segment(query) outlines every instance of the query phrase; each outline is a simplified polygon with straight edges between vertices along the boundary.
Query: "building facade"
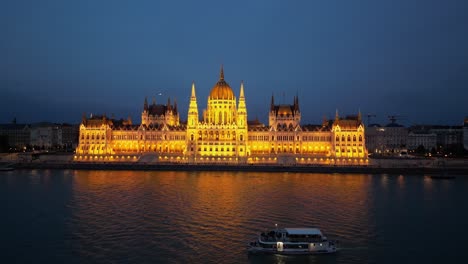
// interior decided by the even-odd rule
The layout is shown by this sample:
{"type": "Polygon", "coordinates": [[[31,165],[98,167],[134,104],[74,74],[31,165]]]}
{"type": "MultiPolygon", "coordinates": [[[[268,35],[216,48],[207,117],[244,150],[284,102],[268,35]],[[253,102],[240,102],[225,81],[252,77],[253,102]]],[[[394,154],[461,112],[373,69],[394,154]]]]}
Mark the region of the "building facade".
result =
{"type": "Polygon", "coordinates": [[[468,117],[465,117],[464,121],[463,130],[463,139],[464,149],[467,150],[468,150],[468,117]]]}
{"type": "Polygon", "coordinates": [[[390,154],[399,153],[402,151],[407,149],[408,133],[408,129],[402,126],[395,123],[391,123],[385,126],[375,125],[366,128],[366,142],[369,153],[384,154],[390,154]]]}
{"type": "Polygon", "coordinates": [[[150,106],[145,98],[140,125],[133,125],[130,120],[119,120],[109,119],[105,116],[84,117],[80,127],[79,144],[76,150],[75,161],[97,162],[101,161],[178,163],[197,164],[276,164],[286,165],[303,164],[342,165],[366,165],[368,161],[364,135],[364,126],[360,114],[343,118],[336,114],[334,120],[326,120],[320,125],[301,125],[301,115],[298,96],[294,97],[293,104],[276,104],[272,96],[269,114],[269,124],[265,125],[258,122],[249,122],[243,81],[241,84],[238,99],[224,77],[224,72],[222,67],[219,79],[211,90],[207,100],[207,107],[203,111],[200,119],[195,83],[192,84],[186,124],[180,121],[177,103],[171,104],[170,100],[164,105],[153,102],[150,106]]]}
{"type": "Polygon", "coordinates": [[[33,147],[38,148],[48,149],[53,147],[62,146],[62,132],[61,125],[50,123],[42,122],[44,123],[38,123],[31,125],[31,139],[30,143],[33,147]]]}
{"type": "Polygon", "coordinates": [[[422,146],[424,150],[429,151],[436,148],[437,146],[437,135],[434,133],[424,132],[414,131],[410,131],[408,135],[408,150],[415,150],[422,146]]]}
{"type": "Polygon", "coordinates": [[[11,148],[16,149],[16,151],[22,150],[27,147],[30,143],[31,135],[31,126],[27,124],[20,124],[12,123],[10,124],[0,124],[0,135],[6,136],[8,147],[11,148]]]}

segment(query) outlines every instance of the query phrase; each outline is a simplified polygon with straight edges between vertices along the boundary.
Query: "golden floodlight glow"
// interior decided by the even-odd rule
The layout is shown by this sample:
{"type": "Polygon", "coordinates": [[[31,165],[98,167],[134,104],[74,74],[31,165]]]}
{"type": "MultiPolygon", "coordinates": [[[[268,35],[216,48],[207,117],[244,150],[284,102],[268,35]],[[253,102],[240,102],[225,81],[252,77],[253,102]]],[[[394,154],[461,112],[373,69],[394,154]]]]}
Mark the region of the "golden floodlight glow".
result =
{"type": "Polygon", "coordinates": [[[334,120],[326,120],[320,125],[301,125],[301,113],[299,105],[299,97],[295,96],[292,104],[277,104],[273,95],[270,105],[265,107],[268,112],[268,124],[263,124],[256,120],[248,120],[244,83],[240,83],[238,97],[224,77],[224,70],[221,68],[219,79],[210,91],[205,109],[199,111],[195,83],[192,82],[186,123],[181,123],[177,103],[168,99],[167,103],[162,104],[150,103],[145,98],[141,115],[141,124],[134,124],[130,118],[126,120],[109,118],[104,115],[84,118],[80,126],[79,143],[75,151],[75,160],[107,160],[115,158],[121,161],[138,159],[135,153],[143,155],[157,153],[160,161],[193,163],[209,161],[234,164],[257,163],[265,162],[288,165],[291,161],[298,163],[330,162],[341,156],[345,164],[347,159],[356,163],[363,162],[362,158],[367,156],[364,133],[365,128],[360,113],[356,116],[340,117],[337,110],[334,120]],[[278,159],[277,155],[285,156],[278,159]]]}

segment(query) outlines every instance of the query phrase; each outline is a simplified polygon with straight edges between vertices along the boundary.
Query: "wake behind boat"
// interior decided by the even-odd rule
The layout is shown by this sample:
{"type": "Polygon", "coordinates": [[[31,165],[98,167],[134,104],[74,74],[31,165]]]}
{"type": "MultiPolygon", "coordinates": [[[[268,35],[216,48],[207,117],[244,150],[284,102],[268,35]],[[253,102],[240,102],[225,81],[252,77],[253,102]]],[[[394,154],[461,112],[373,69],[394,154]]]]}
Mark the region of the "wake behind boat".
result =
{"type": "Polygon", "coordinates": [[[333,253],[338,250],[336,241],[329,241],[318,228],[284,228],[282,229],[276,229],[260,235],[256,241],[250,242],[248,248],[249,252],[254,253],[289,254],[318,254],[333,253]]]}

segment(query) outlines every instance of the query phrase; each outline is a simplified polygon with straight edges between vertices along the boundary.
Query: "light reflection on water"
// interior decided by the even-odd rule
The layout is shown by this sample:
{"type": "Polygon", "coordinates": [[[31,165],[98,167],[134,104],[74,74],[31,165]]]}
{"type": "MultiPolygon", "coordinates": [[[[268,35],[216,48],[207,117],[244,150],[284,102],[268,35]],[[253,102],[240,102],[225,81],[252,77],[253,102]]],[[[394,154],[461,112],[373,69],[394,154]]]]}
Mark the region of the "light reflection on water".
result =
{"type": "MultiPolygon", "coordinates": [[[[438,258],[445,260],[457,253],[446,256],[442,253],[436,254],[438,247],[428,241],[434,237],[450,235],[460,237],[458,228],[468,220],[466,203],[455,206],[456,201],[467,200],[467,179],[460,177],[453,181],[437,181],[421,176],[386,175],[324,174],[233,172],[157,172],[123,171],[21,171],[0,174],[0,193],[12,201],[5,209],[13,214],[11,218],[4,218],[0,223],[14,227],[7,234],[11,239],[12,254],[26,242],[33,249],[37,249],[35,259],[50,261],[49,255],[54,253],[60,262],[165,263],[205,263],[209,262],[236,263],[336,263],[393,262],[401,259],[416,262],[438,258]],[[279,256],[247,255],[246,244],[261,232],[273,228],[275,224],[286,227],[317,226],[331,239],[340,239],[342,250],[338,254],[325,256],[279,256]],[[24,240],[17,235],[33,234],[24,240]],[[20,233],[14,229],[26,229],[20,233]],[[25,210],[12,209],[19,207],[25,210]]],[[[24,262],[29,262],[28,255],[15,256],[24,262]]]]}

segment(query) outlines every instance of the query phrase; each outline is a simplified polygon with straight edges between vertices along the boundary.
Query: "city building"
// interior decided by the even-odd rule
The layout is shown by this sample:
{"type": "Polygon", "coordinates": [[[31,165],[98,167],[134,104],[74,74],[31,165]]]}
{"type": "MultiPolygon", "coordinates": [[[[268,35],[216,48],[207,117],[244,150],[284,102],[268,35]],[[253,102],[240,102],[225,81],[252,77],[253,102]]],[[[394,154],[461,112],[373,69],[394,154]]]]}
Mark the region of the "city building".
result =
{"type": "Polygon", "coordinates": [[[22,150],[27,147],[30,143],[30,125],[24,124],[17,124],[14,122],[10,124],[0,124],[0,135],[6,136],[7,140],[8,148],[13,148],[11,149],[17,151],[22,150]]]}
{"type": "Polygon", "coordinates": [[[56,124],[45,122],[37,123],[31,125],[30,134],[31,132],[30,140],[30,144],[33,148],[38,149],[49,149],[53,147],[58,147],[62,145],[62,131],[61,126],[56,124]]]}
{"type": "Polygon", "coordinates": [[[463,133],[463,139],[464,149],[467,150],[468,150],[468,118],[467,116],[464,120],[463,133]]]}
{"type": "Polygon", "coordinates": [[[79,126],[75,124],[69,124],[65,123],[61,125],[62,142],[61,143],[62,147],[67,150],[74,150],[78,146],[79,126]]]}
{"type": "Polygon", "coordinates": [[[110,119],[105,116],[84,117],[80,125],[79,144],[76,150],[75,161],[116,161],[133,162],[137,161],[198,164],[279,164],[284,165],[307,164],[340,165],[366,165],[368,161],[364,135],[364,126],[360,114],[343,118],[336,113],[334,120],[326,120],[320,125],[301,125],[301,113],[299,105],[299,98],[295,96],[292,104],[276,104],[273,95],[270,104],[268,125],[261,124],[258,120],[248,121],[246,101],[243,82],[241,82],[238,99],[224,77],[224,72],[222,67],[219,79],[211,90],[207,100],[207,107],[203,111],[200,119],[195,83],[192,83],[186,123],[180,122],[176,101],[172,105],[169,99],[165,105],[154,102],[150,105],[144,100],[141,124],[135,125],[129,120],[120,120],[110,119]]]}
{"type": "Polygon", "coordinates": [[[437,136],[435,133],[431,133],[423,131],[410,131],[408,135],[408,150],[417,150],[421,145],[424,149],[424,150],[428,152],[437,147],[437,136]]]}
{"type": "Polygon", "coordinates": [[[408,132],[407,128],[394,122],[392,122],[385,126],[381,126],[377,124],[373,124],[366,128],[366,145],[369,153],[385,154],[389,154],[396,153],[398,154],[402,151],[407,149],[408,132]]]}
{"type": "Polygon", "coordinates": [[[431,126],[430,131],[431,133],[435,133],[437,136],[437,144],[438,148],[444,148],[456,146],[462,146],[463,144],[463,126],[453,126],[433,125],[435,126],[431,126]]]}
{"type": "Polygon", "coordinates": [[[22,151],[58,149],[63,149],[71,151],[77,147],[78,143],[78,137],[79,129],[78,125],[60,124],[45,122],[30,124],[18,124],[14,123],[8,124],[0,124],[0,136],[7,137],[7,150],[12,151],[22,151]]]}

